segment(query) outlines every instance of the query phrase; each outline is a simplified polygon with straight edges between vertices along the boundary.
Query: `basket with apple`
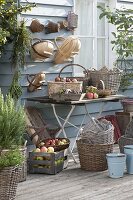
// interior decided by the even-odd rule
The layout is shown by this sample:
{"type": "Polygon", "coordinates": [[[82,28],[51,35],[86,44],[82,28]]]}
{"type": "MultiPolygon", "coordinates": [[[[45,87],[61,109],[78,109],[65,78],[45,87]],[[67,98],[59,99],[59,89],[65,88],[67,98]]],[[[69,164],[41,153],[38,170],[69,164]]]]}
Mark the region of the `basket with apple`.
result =
{"type": "Polygon", "coordinates": [[[32,150],[34,151],[30,152],[29,153],[29,173],[38,173],[51,174],[55,174],[63,170],[64,162],[65,158],[64,154],[64,150],[57,152],[55,152],[53,147],[49,147],[41,146],[43,147],[38,147],[32,150]]]}
{"type": "Polygon", "coordinates": [[[69,65],[65,65],[60,71],[58,76],[57,77],[56,76],[54,81],[48,81],[48,93],[49,97],[55,100],[61,100],[59,99],[68,100],[66,99],[73,100],[79,100],[82,95],[80,95],[84,92],[85,92],[86,85],[88,85],[89,79],[87,73],[88,73],[86,69],[82,66],[78,64],[67,64],[69,65]],[[84,76],[82,77],[65,77],[61,76],[62,71],[67,67],[74,67],[72,66],[77,66],[81,67],[84,71],[84,76]],[[72,95],[65,93],[67,94],[63,94],[60,92],[65,90],[65,91],[70,90],[71,90],[73,94],[72,95]]]}
{"type": "Polygon", "coordinates": [[[52,147],[53,147],[55,152],[67,149],[68,148],[70,144],[70,140],[67,138],[51,138],[53,139],[49,138],[47,139],[46,139],[40,142],[38,146],[40,148],[41,147],[42,149],[43,146],[47,148],[52,147]]]}

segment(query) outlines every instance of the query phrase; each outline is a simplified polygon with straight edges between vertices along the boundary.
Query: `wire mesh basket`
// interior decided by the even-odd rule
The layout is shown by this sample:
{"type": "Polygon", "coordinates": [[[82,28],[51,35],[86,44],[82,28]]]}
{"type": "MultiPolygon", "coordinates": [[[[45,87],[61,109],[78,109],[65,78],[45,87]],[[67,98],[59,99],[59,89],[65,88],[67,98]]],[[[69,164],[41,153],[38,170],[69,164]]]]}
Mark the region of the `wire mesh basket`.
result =
{"type": "Polygon", "coordinates": [[[110,70],[106,67],[104,67],[99,70],[94,70],[96,69],[89,70],[91,80],[92,84],[92,85],[97,86],[101,79],[103,81],[105,85],[105,89],[111,90],[112,95],[113,94],[116,94],[118,92],[120,85],[122,75],[122,71],[117,68],[112,68],[114,69],[110,70]]]}
{"type": "Polygon", "coordinates": [[[90,171],[103,171],[107,169],[107,167],[106,154],[109,153],[113,152],[113,144],[91,144],[85,143],[85,141],[81,139],[76,141],[77,142],[77,146],[79,157],[81,168],[82,169],[90,171]]]}
{"type": "Polygon", "coordinates": [[[119,148],[121,153],[124,153],[124,147],[125,145],[129,145],[133,144],[133,119],[132,119],[127,126],[125,133],[125,135],[121,136],[118,141],[119,148]]]}
{"type": "Polygon", "coordinates": [[[100,119],[98,120],[94,118],[90,118],[92,119],[86,124],[81,133],[81,137],[86,143],[91,144],[107,144],[114,143],[114,126],[110,123],[112,122],[110,122],[105,119],[100,119]]]}

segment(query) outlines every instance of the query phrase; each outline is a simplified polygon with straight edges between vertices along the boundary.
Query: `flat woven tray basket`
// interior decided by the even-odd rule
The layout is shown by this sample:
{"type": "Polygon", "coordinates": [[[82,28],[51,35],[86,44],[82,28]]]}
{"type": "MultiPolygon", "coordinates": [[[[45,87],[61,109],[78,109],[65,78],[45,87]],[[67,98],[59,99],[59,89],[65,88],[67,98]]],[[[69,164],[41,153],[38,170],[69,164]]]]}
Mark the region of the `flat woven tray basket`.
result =
{"type": "Polygon", "coordinates": [[[78,152],[79,156],[80,164],[82,169],[90,171],[103,171],[107,169],[107,167],[106,154],[109,153],[113,152],[113,144],[88,144],[83,141],[85,140],[80,140],[82,139],[76,141],[77,143],[78,152]]]}

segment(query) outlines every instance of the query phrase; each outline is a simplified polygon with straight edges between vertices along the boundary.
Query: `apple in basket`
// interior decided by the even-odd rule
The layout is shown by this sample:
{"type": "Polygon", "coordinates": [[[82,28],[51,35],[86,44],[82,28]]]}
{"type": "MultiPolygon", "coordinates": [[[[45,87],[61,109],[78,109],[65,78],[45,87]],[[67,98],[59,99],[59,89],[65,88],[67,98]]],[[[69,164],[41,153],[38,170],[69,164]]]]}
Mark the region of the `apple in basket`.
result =
{"type": "Polygon", "coordinates": [[[52,147],[48,147],[47,150],[48,153],[54,153],[54,148],[52,147]]]}
{"type": "Polygon", "coordinates": [[[43,152],[47,152],[48,151],[47,147],[43,146],[44,147],[41,147],[40,151],[43,152]]]}
{"type": "Polygon", "coordinates": [[[86,95],[87,99],[93,99],[94,97],[93,93],[91,92],[87,92],[86,95]]]}

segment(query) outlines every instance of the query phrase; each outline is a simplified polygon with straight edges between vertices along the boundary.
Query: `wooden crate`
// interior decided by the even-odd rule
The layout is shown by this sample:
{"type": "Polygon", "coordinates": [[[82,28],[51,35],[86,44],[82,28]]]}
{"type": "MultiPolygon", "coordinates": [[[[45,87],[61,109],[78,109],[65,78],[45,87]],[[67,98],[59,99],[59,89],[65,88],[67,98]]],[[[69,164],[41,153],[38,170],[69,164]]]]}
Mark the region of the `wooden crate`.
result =
{"type": "Polygon", "coordinates": [[[130,122],[133,117],[133,112],[117,112],[115,113],[117,120],[121,133],[121,135],[124,135],[125,133],[125,131],[129,122],[130,122]]]}
{"type": "Polygon", "coordinates": [[[38,173],[51,174],[55,174],[63,170],[64,162],[65,158],[64,155],[64,151],[60,151],[60,152],[49,153],[41,152],[30,152],[29,155],[29,173],[38,173]]]}

